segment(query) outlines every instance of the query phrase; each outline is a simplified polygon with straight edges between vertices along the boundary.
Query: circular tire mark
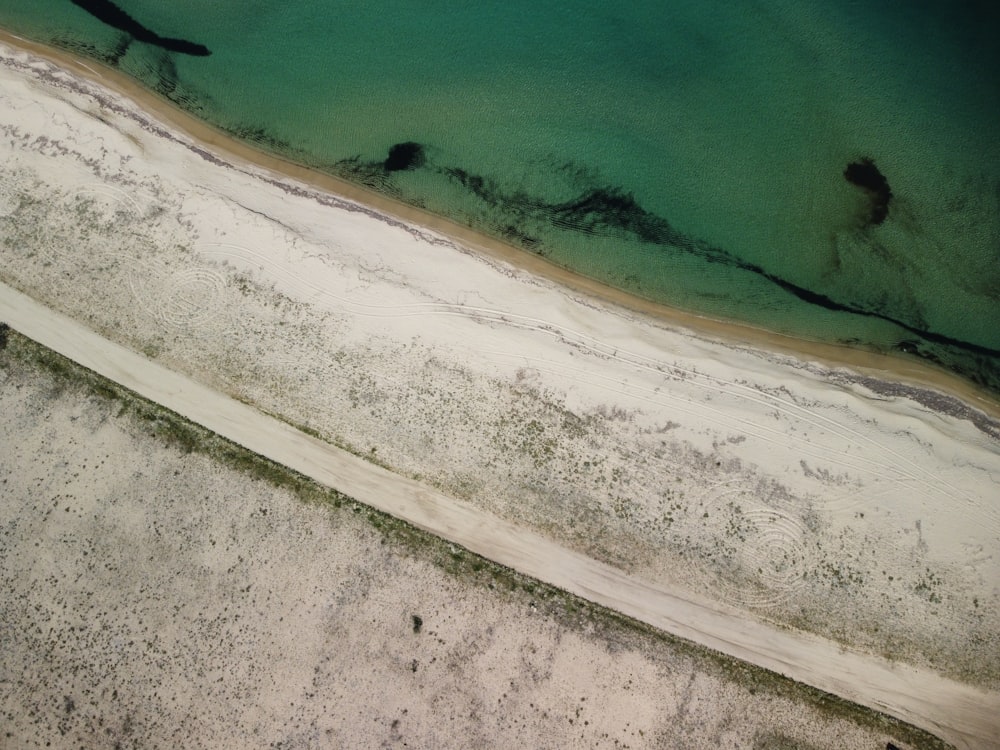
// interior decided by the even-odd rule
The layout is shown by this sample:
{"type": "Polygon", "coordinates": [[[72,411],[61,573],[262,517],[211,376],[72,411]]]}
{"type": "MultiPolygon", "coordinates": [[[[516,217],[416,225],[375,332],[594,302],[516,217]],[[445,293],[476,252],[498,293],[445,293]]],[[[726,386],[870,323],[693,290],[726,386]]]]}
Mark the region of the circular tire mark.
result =
{"type": "Polygon", "coordinates": [[[771,608],[791,599],[802,589],[809,556],[806,543],[809,532],[805,524],[790,513],[768,508],[757,508],[740,512],[742,535],[733,554],[725,563],[726,570],[722,579],[722,587],[728,599],[745,606],[757,608],[771,608]]]}
{"type": "Polygon", "coordinates": [[[31,243],[31,257],[56,268],[71,266],[75,273],[120,258],[122,246],[135,243],[137,237],[143,234],[142,210],[137,199],[121,188],[97,182],[79,185],[56,197],[46,211],[41,226],[43,236],[31,243]]]}
{"type": "Polygon", "coordinates": [[[129,288],[138,306],[164,328],[179,332],[189,331],[204,327],[212,320],[224,315],[227,284],[226,276],[215,269],[206,267],[185,268],[171,272],[164,270],[159,272],[149,264],[138,264],[129,271],[127,278],[129,288]]]}
{"type": "Polygon", "coordinates": [[[190,268],[175,272],[166,279],[163,287],[155,299],[154,317],[166,327],[175,330],[186,330],[202,327],[222,312],[227,282],[225,276],[214,269],[204,268],[190,268]]]}
{"type": "Polygon", "coordinates": [[[89,183],[79,186],[67,194],[63,201],[69,210],[89,211],[92,219],[105,229],[115,228],[126,222],[132,223],[138,220],[143,213],[137,200],[123,189],[102,183],[89,183]]]}

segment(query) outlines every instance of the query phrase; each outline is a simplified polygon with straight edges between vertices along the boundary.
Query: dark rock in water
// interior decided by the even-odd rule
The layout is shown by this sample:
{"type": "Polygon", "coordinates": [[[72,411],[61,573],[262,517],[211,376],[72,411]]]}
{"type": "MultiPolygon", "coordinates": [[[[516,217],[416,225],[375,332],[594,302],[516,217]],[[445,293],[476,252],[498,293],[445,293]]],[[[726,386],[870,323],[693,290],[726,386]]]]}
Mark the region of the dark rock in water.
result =
{"type": "Polygon", "coordinates": [[[844,173],[846,179],[853,184],[874,192],[889,192],[889,187],[886,178],[881,173],[870,158],[863,158],[861,161],[850,163],[844,173]]]}
{"type": "Polygon", "coordinates": [[[889,201],[893,196],[887,180],[870,158],[865,157],[858,161],[850,163],[844,171],[844,176],[847,181],[863,189],[869,195],[871,202],[871,209],[869,219],[869,224],[880,224],[887,218],[889,201]]]}
{"type": "Polygon", "coordinates": [[[105,60],[111,65],[117,67],[122,59],[127,53],[130,46],[134,39],[132,35],[123,33],[113,49],[105,55],[105,60]]]}
{"type": "Polygon", "coordinates": [[[423,146],[415,142],[404,142],[393,145],[390,149],[388,157],[382,164],[387,171],[400,171],[418,168],[424,164],[425,158],[423,146]]]}
{"type": "Polygon", "coordinates": [[[151,44],[166,50],[194,56],[208,56],[212,53],[207,47],[186,40],[162,37],[137,21],[127,13],[109,0],[71,0],[71,2],[89,13],[107,25],[125,32],[138,41],[151,44]]]}
{"type": "Polygon", "coordinates": [[[176,52],[193,56],[211,56],[211,51],[203,45],[180,39],[157,37],[157,41],[152,43],[168,51],[176,52]]]}

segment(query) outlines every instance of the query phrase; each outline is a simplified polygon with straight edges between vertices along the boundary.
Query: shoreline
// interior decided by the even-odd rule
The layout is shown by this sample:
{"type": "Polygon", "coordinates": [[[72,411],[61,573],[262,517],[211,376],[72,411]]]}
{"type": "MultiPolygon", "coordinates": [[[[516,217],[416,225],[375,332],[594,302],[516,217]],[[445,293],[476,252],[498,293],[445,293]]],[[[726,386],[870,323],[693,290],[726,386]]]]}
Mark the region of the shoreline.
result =
{"type": "Polygon", "coordinates": [[[922,363],[878,352],[788,336],[737,321],[713,318],[648,300],[587,277],[453,221],[244,143],[164,100],[129,77],[97,61],[78,58],[71,53],[0,30],[0,43],[44,60],[88,82],[105,87],[135,102],[138,110],[190,140],[185,147],[207,149],[208,155],[223,159],[231,168],[260,170],[278,180],[293,179],[312,189],[352,202],[383,222],[400,222],[413,228],[430,230],[454,242],[459,249],[475,252],[557,285],[569,292],[605,305],[651,318],[659,323],[724,345],[816,363],[832,370],[847,368],[861,376],[852,382],[872,380],[913,388],[940,390],[995,419],[1000,419],[1000,397],[946,370],[922,363]]]}

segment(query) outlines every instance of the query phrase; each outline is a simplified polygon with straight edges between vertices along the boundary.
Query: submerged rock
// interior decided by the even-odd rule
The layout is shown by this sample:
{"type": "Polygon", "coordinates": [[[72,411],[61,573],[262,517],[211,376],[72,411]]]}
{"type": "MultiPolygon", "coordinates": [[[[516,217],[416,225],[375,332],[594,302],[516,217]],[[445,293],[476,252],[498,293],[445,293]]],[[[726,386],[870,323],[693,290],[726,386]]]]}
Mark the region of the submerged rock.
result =
{"type": "Polygon", "coordinates": [[[415,142],[404,142],[393,145],[390,149],[388,157],[382,164],[387,171],[401,171],[420,167],[424,164],[425,158],[423,146],[415,142]]]}
{"type": "Polygon", "coordinates": [[[869,196],[871,204],[868,222],[871,226],[880,224],[888,217],[888,207],[892,193],[886,178],[875,165],[872,159],[865,157],[848,165],[844,172],[844,176],[847,181],[863,189],[869,196]]]}

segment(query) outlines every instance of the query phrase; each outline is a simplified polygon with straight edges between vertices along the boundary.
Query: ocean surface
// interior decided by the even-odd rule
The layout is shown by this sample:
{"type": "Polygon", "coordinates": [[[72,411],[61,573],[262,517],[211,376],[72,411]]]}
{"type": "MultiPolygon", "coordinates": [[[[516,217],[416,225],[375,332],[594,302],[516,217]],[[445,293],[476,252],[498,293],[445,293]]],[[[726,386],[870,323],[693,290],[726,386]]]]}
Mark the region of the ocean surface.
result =
{"type": "Polygon", "coordinates": [[[806,339],[835,342],[927,360],[1000,394],[1000,4],[967,0],[888,0],[879,4],[843,0],[564,2],[513,0],[460,4],[433,0],[351,3],[334,0],[118,0],[0,0],[0,27],[115,66],[171,101],[239,138],[477,228],[560,264],[646,298],[715,317],[738,320],[806,339]]]}

